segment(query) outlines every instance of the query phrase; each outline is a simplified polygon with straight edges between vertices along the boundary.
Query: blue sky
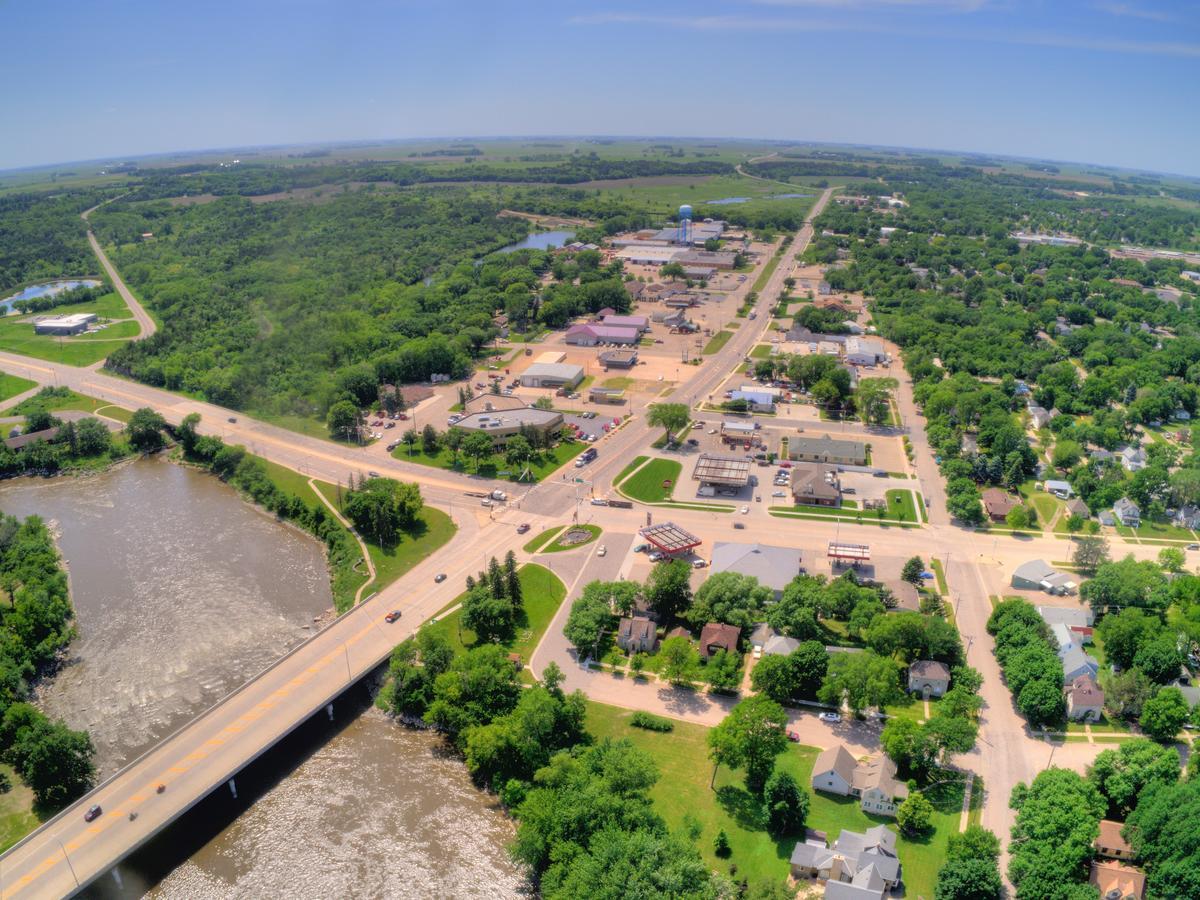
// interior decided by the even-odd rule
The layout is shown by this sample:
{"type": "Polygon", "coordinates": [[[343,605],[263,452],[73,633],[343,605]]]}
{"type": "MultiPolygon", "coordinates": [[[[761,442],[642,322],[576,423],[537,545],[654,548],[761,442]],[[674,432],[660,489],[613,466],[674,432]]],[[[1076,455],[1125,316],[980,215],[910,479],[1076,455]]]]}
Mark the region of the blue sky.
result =
{"type": "Polygon", "coordinates": [[[203,3],[71,0],[0,0],[0,24],[6,47],[0,66],[0,168],[188,149],[331,140],[467,135],[559,134],[692,135],[831,141],[968,150],[1100,163],[1200,175],[1200,7],[1181,0],[677,0],[595,0],[583,3],[501,0],[472,3],[394,0],[207,0],[203,3]]]}

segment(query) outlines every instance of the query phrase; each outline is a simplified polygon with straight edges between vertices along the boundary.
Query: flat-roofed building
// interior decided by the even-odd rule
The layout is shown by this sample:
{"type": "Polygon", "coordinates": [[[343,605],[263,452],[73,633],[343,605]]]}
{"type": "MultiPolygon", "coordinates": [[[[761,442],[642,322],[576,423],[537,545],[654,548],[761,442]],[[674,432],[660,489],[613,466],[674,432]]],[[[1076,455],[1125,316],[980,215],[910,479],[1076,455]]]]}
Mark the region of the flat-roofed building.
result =
{"type": "Polygon", "coordinates": [[[621,368],[626,369],[634,367],[638,361],[638,351],[626,349],[602,350],[598,355],[598,360],[605,369],[612,368],[621,368]]]}
{"type": "Polygon", "coordinates": [[[593,387],[588,390],[589,401],[599,403],[608,403],[619,404],[625,402],[625,391],[622,389],[598,387],[593,387]]]}
{"type": "Polygon", "coordinates": [[[801,461],[840,465],[867,465],[866,444],[857,441],[834,439],[827,434],[819,437],[801,437],[789,439],[788,451],[792,459],[801,461]]]}
{"type": "Polygon", "coordinates": [[[749,482],[750,461],[743,458],[726,457],[702,453],[698,458],[693,473],[693,479],[699,481],[705,486],[744,488],[749,482]]]}
{"type": "Polygon", "coordinates": [[[709,266],[683,266],[683,273],[685,278],[695,281],[708,281],[713,279],[717,273],[717,268],[709,266]]]}
{"type": "Polygon", "coordinates": [[[616,252],[616,257],[630,264],[639,265],[661,266],[673,261],[681,251],[675,246],[638,242],[624,247],[616,252]]]}
{"type": "Polygon", "coordinates": [[[703,266],[723,270],[729,270],[734,269],[736,253],[727,251],[686,250],[677,253],[672,261],[677,262],[684,266],[703,266]]]}
{"type": "Polygon", "coordinates": [[[606,344],[636,345],[640,339],[641,332],[635,327],[620,327],[603,324],[579,324],[568,329],[564,338],[565,342],[572,345],[589,347],[606,344]]]}
{"type": "Polygon", "coordinates": [[[786,587],[800,572],[801,553],[798,549],[760,544],[749,544],[729,542],[717,542],[713,548],[711,566],[713,573],[732,572],[756,578],[759,584],[771,588],[778,600],[786,587]]]}
{"type": "Polygon", "coordinates": [[[564,387],[574,388],[584,379],[584,371],[582,367],[577,365],[561,363],[535,363],[523,372],[520,377],[521,385],[528,387],[559,388],[564,387]]]}
{"type": "Polygon", "coordinates": [[[552,410],[544,410],[533,407],[523,407],[519,409],[474,413],[460,420],[454,427],[469,432],[478,432],[487,434],[492,438],[494,446],[503,446],[508,438],[528,430],[543,436],[561,427],[564,421],[562,413],[552,410]]]}
{"type": "Polygon", "coordinates": [[[34,322],[35,334],[56,335],[74,335],[84,332],[90,324],[97,320],[97,315],[93,313],[77,313],[75,314],[43,318],[34,322]]]}
{"type": "Polygon", "coordinates": [[[625,315],[610,314],[602,316],[601,323],[605,326],[624,328],[634,328],[640,332],[648,331],[650,327],[649,319],[645,316],[635,315],[625,315]]]}
{"type": "Polygon", "coordinates": [[[856,365],[871,366],[887,360],[887,354],[880,342],[857,337],[848,337],[844,343],[846,361],[856,365]]]}

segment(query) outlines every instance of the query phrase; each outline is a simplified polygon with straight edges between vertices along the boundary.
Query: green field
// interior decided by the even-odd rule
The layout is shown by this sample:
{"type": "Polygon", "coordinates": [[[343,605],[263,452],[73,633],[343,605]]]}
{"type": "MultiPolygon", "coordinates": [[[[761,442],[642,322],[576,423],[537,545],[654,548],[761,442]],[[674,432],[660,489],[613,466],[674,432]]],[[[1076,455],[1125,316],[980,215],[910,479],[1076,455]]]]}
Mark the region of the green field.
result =
{"type": "MultiPolygon", "coordinates": [[[[651,792],[656,808],[672,828],[682,828],[687,815],[701,824],[701,834],[696,844],[709,867],[727,873],[731,863],[737,865],[737,878],[783,880],[789,872],[789,858],[798,838],[775,840],[766,833],[761,803],[745,790],[742,773],[722,767],[717,772],[715,792],[708,787],[713,772],[706,741],[709,728],[676,720],[673,732],[662,734],[629,726],[632,711],[588,702],[587,730],[598,738],[627,738],[654,757],[660,769],[660,779],[651,792]],[[733,854],[723,861],[712,853],[713,840],[718,830],[726,831],[733,854]]],[[[932,897],[936,873],[944,858],[944,849],[950,833],[957,831],[963,793],[962,782],[955,782],[929,797],[935,808],[935,833],[925,842],[897,840],[908,896],[932,897]]],[[[813,793],[807,827],[825,831],[831,844],[843,829],[862,830],[884,822],[894,828],[894,819],[867,816],[853,799],[813,793]]],[[[810,783],[812,768],[819,750],[791,743],[776,763],[807,788],[810,783]]]]}
{"type": "Polygon", "coordinates": [[[35,395],[0,413],[5,416],[24,415],[38,409],[53,411],[75,410],[98,414],[124,422],[128,421],[132,414],[129,410],[110,404],[105,401],[82,395],[68,389],[56,389],[60,394],[47,398],[35,395]]]}
{"type": "Polygon", "coordinates": [[[32,791],[8,764],[0,764],[0,773],[7,777],[12,785],[11,789],[0,795],[0,852],[7,849],[41,824],[41,820],[34,810],[34,800],[32,791]]]}
{"type": "Polygon", "coordinates": [[[918,523],[920,520],[918,516],[912,492],[904,489],[891,489],[886,492],[886,497],[888,505],[888,518],[894,518],[896,521],[918,523]]]}
{"type": "MultiPolygon", "coordinates": [[[[508,651],[520,654],[523,661],[527,663],[566,595],[566,587],[549,569],[535,564],[526,564],[519,569],[524,611],[513,637],[501,643],[508,651]]],[[[443,633],[456,651],[462,652],[476,645],[476,635],[469,629],[462,626],[462,610],[460,609],[422,627],[443,633]]],[[[466,593],[457,597],[452,606],[461,603],[466,593]]]]}
{"type": "Polygon", "coordinates": [[[771,345],[767,344],[758,344],[751,350],[750,354],[751,358],[760,360],[769,358],[771,351],[771,345]]]}
{"type": "Polygon", "coordinates": [[[35,382],[5,373],[0,373],[0,401],[6,400],[37,386],[35,382]]]}
{"type": "Polygon", "coordinates": [[[613,481],[613,485],[618,485],[635,469],[648,459],[648,457],[640,455],[636,457],[626,466],[622,470],[613,481]]]}
{"type": "MultiPolygon", "coordinates": [[[[478,465],[460,452],[456,466],[452,452],[444,448],[432,455],[426,454],[418,441],[411,449],[403,443],[391,453],[395,459],[447,470],[473,472],[485,477],[507,477],[515,482],[520,474],[520,468],[508,464],[499,452],[481,459],[478,465]],[[502,472],[509,472],[509,476],[502,476],[502,472]]],[[[543,452],[539,459],[528,465],[534,481],[541,481],[580,454],[588,445],[580,440],[561,443],[543,452]]]]}
{"type": "Polygon", "coordinates": [[[620,490],[631,498],[647,503],[657,503],[671,499],[673,488],[678,482],[683,467],[678,461],[659,458],[654,458],[620,485],[620,490]],[[670,487],[662,486],[665,480],[672,482],[670,487]]]}
{"type": "MultiPolygon", "coordinates": [[[[35,334],[31,316],[15,315],[0,318],[0,350],[76,366],[86,366],[102,360],[117,347],[138,334],[139,330],[136,322],[120,322],[95,334],[61,337],[35,334]]],[[[124,302],[115,292],[109,292],[94,301],[65,305],[37,315],[66,315],[84,312],[94,312],[102,319],[122,320],[131,318],[131,314],[124,302]]]]}
{"type": "Polygon", "coordinates": [[[755,281],[752,287],[752,291],[760,294],[766,285],[782,258],[779,254],[773,253],[755,281]]]}
{"type": "Polygon", "coordinates": [[[726,345],[733,335],[731,331],[722,330],[713,335],[703,349],[703,354],[714,354],[720,351],[726,345]]]}
{"type": "Polygon", "coordinates": [[[565,544],[561,542],[561,535],[557,536],[542,548],[541,552],[549,553],[570,551],[587,545],[595,541],[603,531],[599,526],[588,524],[567,526],[560,530],[564,535],[566,531],[577,528],[588,531],[591,536],[588,540],[573,544],[565,544]]]}

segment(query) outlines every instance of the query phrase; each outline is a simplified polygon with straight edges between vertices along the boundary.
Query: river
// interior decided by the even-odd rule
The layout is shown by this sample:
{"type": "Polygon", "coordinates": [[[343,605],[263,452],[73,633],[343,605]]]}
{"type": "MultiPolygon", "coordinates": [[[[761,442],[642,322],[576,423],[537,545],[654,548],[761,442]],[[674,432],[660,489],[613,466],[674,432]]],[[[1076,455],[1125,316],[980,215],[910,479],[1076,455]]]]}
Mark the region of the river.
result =
{"type": "MultiPolygon", "coordinates": [[[[330,609],[331,597],[322,548],[317,541],[244,503],[232,489],[210,476],[162,460],[149,458],[91,477],[0,481],[0,510],[21,517],[38,513],[53,527],[68,565],[79,633],[61,670],[36,691],[40,708],[93,735],[101,779],[138,756],[310,635],[314,617],[330,609]]],[[[519,871],[506,857],[512,824],[471,783],[460,760],[445,755],[436,736],[406,731],[370,708],[365,689],[337,704],[337,723],[310,723],[239,775],[239,800],[220,790],[124,865],[124,888],[104,878],[89,895],[205,898],[280,896],[292,897],[516,896],[523,882],[519,871]]]]}

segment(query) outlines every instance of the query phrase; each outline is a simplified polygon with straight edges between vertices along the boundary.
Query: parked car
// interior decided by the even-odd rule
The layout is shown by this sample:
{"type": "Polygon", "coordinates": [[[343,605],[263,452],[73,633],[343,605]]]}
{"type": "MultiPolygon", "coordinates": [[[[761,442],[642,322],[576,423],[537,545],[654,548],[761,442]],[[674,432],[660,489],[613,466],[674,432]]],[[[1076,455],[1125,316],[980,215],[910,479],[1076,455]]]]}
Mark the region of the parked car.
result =
{"type": "Polygon", "coordinates": [[[739,530],[743,530],[745,527],[744,523],[740,522],[733,522],[733,528],[739,530]]]}
{"type": "Polygon", "coordinates": [[[845,487],[841,489],[843,494],[852,495],[856,494],[856,489],[851,487],[845,487]]]}
{"type": "Polygon", "coordinates": [[[648,559],[652,562],[656,562],[664,559],[664,554],[659,551],[653,551],[648,555],[648,559]]]}
{"type": "Polygon", "coordinates": [[[749,508],[746,504],[740,507],[739,512],[744,515],[749,513],[749,508]]]}
{"type": "Polygon", "coordinates": [[[779,490],[772,493],[772,497],[779,498],[786,497],[786,491],[779,490]]]}
{"type": "Polygon", "coordinates": [[[371,478],[378,478],[382,477],[378,472],[369,470],[367,475],[371,478]]]}
{"type": "Polygon", "coordinates": [[[232,416],[228,418],[227,422],[232,423],[237,423],[238,419],[232,416]]]}
{"type": "Polygon", "coordinates": [[[692,563],[692,567],[696,569],[704,569],[707,565],[707,561],[702,558],[695,558],[692,563]]]}
{"type": "Polygon", "coordinates": [[[1189,550],[1200,550],[1200,544],[1193,543],[1188,545],[1186,549],[1189,550]]]}
{"type": "Polygon", "coordinates": [[[822,721],[829,723],[838,723],[842,720],[840,714],[835,712],[821,712],[818,717],[822,721]]]}
{"type": "Polygon", "coordinates": [[[787,730],[787,737],[789,741],[800,743],[800,737],[799,733],[793,730],[787,730]]]}
{"type": "Polygon", "coordinates": [[[651,544],[647,543],[640,543],[633,547],[633,552],[638,553],[645,552],[650,549],[651,544]]]}
{"type": "Polygon", "coordinates": [[[401,611],[397,610],[392,610],[385,616],[385,620],[388,624],[392,624],[401,618],[401,611]]]}

